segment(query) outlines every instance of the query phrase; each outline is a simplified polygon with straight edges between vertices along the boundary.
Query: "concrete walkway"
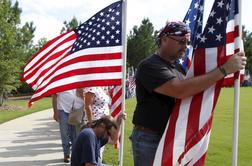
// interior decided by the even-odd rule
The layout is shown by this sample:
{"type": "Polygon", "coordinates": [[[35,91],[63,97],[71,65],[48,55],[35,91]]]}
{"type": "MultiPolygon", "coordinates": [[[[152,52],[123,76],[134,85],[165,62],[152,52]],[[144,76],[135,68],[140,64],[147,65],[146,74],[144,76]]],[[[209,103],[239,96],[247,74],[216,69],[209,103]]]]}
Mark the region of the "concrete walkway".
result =
{"type": "Polygon", "coordinates": [[[48,110],[42,111],[18,118],[0,125],[0,166],[69,166],[69,164],[63,163],[63,155],[59,132],[58,123],[52,119],[52,110],[50,109],[48,110]]]}

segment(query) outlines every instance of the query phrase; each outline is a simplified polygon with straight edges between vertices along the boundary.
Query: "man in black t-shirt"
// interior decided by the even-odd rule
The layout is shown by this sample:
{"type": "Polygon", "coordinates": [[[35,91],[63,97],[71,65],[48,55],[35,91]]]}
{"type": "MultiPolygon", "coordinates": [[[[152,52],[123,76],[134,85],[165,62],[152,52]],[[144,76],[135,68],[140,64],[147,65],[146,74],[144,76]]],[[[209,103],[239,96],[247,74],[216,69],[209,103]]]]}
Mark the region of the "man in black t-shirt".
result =
{"type": "Polygon", "coordinates": [[[134,166],[148,166],[152,165],[160,139],[163,133],[172,110],[175,103],[175,99],[177,98],[181,99],[198,93],[206,89],[222,78],[227,74],[232,73],[244,68],[246,63],[246,58],[243,53],[234,54],[224,65],[204,75],[188,79],[184,79],[184,71],[175,63],[177,59],[183,57],[189,40],[190,31],[187,26],[187,25],[182,22],[168,22],[166,26],[161,30],[158,36],[157,43],[159,48],[157,53],[143,60],[138,66],[136,76],[136,93],[137,103],[133,118],[134,129],[131,136],[134,160],[134,166]]]}

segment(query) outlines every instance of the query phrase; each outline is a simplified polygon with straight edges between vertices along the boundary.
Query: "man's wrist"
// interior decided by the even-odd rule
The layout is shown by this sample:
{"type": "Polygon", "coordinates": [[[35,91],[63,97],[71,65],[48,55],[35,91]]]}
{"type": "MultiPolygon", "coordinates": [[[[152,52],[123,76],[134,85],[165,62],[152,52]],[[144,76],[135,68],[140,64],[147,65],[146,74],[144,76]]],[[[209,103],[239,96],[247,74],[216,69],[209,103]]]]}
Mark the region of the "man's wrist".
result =
{"type": "Polygon", "coordinates": [[[219,69],[220,72],[225,76],[229,75],[228,74],[223,66],[220,66],[219,69]]]}

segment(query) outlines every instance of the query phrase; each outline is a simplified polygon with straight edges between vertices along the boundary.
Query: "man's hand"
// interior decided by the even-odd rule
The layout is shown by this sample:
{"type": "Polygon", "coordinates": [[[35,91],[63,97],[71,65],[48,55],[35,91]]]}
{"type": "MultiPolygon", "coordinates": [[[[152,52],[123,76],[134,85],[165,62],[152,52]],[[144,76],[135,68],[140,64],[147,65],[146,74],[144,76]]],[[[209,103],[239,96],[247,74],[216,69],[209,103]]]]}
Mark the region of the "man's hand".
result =
{"type": "Polygon", "coordinates": [[[59,122],[59,117],[60,119],[58,111],[54,111],[53,118],[55,121],[59,122]]]}
{"type": "Polygon", "coordinates": [[[245,56],[244,52],[239,52],[231,56],[223,66],[222,66],[225,70],[227,74],[234,73],[245,68],[247,59],[245,56]]]}

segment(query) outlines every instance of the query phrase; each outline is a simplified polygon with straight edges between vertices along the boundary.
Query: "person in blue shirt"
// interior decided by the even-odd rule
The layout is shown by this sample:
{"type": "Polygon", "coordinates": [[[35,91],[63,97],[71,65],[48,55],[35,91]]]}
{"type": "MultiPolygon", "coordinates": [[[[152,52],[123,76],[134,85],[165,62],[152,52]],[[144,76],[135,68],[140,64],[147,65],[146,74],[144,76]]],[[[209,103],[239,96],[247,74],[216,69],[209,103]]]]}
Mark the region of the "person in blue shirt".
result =
{"type": "Polygon", "coordinates": [[[71,166],[102,166],[100,159],[99,161],[100,149],[101,147],[108,143],[113,144],[117,143],[119,133],[119,129],[122,121],[122,119],[126,119],[124,114],[120,114],[116,120],[114,119],[110,116],[105,116],[97,120],[93,121],[90,128],[84,128],[80,133],[78,137],[73,146],[71,160],[71,166]]]}

